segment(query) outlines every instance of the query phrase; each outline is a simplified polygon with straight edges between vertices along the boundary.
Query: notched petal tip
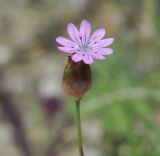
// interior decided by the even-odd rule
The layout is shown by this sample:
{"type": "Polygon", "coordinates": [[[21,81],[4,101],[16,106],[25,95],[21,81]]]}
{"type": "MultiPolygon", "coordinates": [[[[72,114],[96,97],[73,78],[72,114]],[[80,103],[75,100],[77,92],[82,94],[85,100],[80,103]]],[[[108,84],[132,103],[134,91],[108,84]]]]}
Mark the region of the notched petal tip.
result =
{"type": "MultiPolygon", "coordinates": [[[[80,25],[80,33],[82,34],[86,32],[90,34],[87,34],[90,35],[91,27],[91,26],[90,22],[86,20],[82,20],[81,24],[80,25]]],[[[89,37],[90,36],[88,36],[88,37],[89,37]]]]}
{"type": "Polygon", "coordinates": [[[72,26],[76,26],[72,23],[68,23],[67,28],[72,26]]]}
{"type": "Polygon", "coordinates": [[[87,19],[83,19],[82,22],[84,21],[90,23],[87,19]]]}
{"type": "Polygon", "coordinates": [[[67,29],[68,33],[75,31],[75,28],[77,31],[77,27],[72,23],[70,23],[67,25],[67,29]]]}
{"type": "Polygon", "coordinates": [[[89,26],[91,26],[90,22],[88,20],[84,19],[81,21],[81,25],[84,25],[82,24],[89,26]]]}
{"type": "Polygon", "coordinates": [[[113,49],[109,48],[102,48],[98,50],[98,53],[102,55],[111,55],[113,53],[113,49]]]}
{"type": "Polygon", "coordinates": [[[113,38],[107,38],[110,39],[110,44],[114,44],[113,43],[115,39],[113,38]]]}
{"type": "Polygon", "coordinates": [[[106,29],[104,28],[99,28],[98,30],[102,32],[102,33],[106,33],[106,29]]]}
{"type": "Polygon", "coordinates": [[[65,47],[57,47],[58,50],[63,51],[63,48],[65,47]]]}
{"type": "Polygon", "coordinates": [[[100,28],[96,30],[97,34],[104,36],[106,32],[105,28],[100,28]]]}
{"type": "Polygon", "coordinates": [[[59,40],[61,37],[62,36],[58,36],[57,38],[56,36],[56,41],[59,42],[59,40]]]}
{"type": "Polygon", "coordinates": [[[56,42],[62,45],[63,39],[62,41],[63,37],[61,36],[59,36],[56,38],[56,42]]]}

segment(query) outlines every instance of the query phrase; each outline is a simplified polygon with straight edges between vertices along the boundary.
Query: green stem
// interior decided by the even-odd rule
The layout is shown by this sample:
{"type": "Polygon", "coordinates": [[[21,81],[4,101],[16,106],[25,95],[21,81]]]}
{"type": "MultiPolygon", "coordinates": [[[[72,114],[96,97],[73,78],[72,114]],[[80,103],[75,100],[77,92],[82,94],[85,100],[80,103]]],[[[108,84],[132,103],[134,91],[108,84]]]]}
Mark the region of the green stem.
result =
{"type": "Polygon", "coordinates": [[[81,124],[80,109],[80,100],[76,100],[78,101],[75,101],[76,105],[76,111],[77,121],[77,125],[78,139],[78,145],[80,156],[84,156],[83,147],[83,142],[82,135],[81,124]]]}

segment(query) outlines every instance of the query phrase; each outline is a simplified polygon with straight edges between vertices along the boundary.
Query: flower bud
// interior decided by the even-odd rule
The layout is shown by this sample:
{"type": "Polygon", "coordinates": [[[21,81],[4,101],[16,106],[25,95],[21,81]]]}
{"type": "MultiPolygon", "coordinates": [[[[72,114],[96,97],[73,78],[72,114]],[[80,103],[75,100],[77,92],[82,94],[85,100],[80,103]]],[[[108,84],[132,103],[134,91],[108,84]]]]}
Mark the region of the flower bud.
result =
{"type": "Polygon", "coordinates": [[[63,85],[64,91],[65,91],[67,95],[71,96],[77,100],[81,100],[79,99],[90,89],[92,82],[91,70],[89,65],[84,63],[83,61],[77,62],[73,62],[70,56],[68,59],[68,62],[65,68],[63,78],[63,85]]]}

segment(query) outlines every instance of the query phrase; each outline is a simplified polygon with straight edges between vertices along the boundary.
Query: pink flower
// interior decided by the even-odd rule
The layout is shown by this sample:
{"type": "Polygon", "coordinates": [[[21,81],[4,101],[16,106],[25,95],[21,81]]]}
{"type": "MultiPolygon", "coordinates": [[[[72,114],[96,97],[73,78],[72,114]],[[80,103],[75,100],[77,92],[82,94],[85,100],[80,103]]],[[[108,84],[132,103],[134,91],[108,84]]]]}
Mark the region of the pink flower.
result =
{"type": "Polygon", "coordinates": [[[68,40],[68,39],[61,36],[57,37],[56,40],[62,46],[58,47],[59,50],[63,52],[71,54],[71,57],[74,62],[78,62],[83,60],[85,64],[89,64],[93,63],[94,59],[97,60],[101,60],[105,59],[105,56],[113,53],[113,49],[107,47],[112,44],[114,40],[115,39],[111,38],[103,39],[103,38],[105,35],[105,29],[103,28],[101,28],[97,30],[91,35],[91,27],[90,23],[86,20],[82,20],[81,24],[80,25],[80,30],[78,30],[76,26],[74,24],[70,23],[68,24],[67,29],[68,33],[72,40],[68,40]]]}

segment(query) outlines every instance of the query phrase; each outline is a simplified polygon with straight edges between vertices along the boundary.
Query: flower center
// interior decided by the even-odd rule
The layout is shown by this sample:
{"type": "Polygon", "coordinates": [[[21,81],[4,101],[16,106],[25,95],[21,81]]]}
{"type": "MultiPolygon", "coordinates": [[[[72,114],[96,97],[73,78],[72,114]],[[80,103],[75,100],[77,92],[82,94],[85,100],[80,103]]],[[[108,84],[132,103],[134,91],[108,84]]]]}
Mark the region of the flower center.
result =
{"type": "Polygon", "coordinates": [[[90,52],[92,50],[92,46],[91,48],[90,46],[86,44],[87,45],[84,45],[80,46],[80,51],[86,52],[90,52]]]}

